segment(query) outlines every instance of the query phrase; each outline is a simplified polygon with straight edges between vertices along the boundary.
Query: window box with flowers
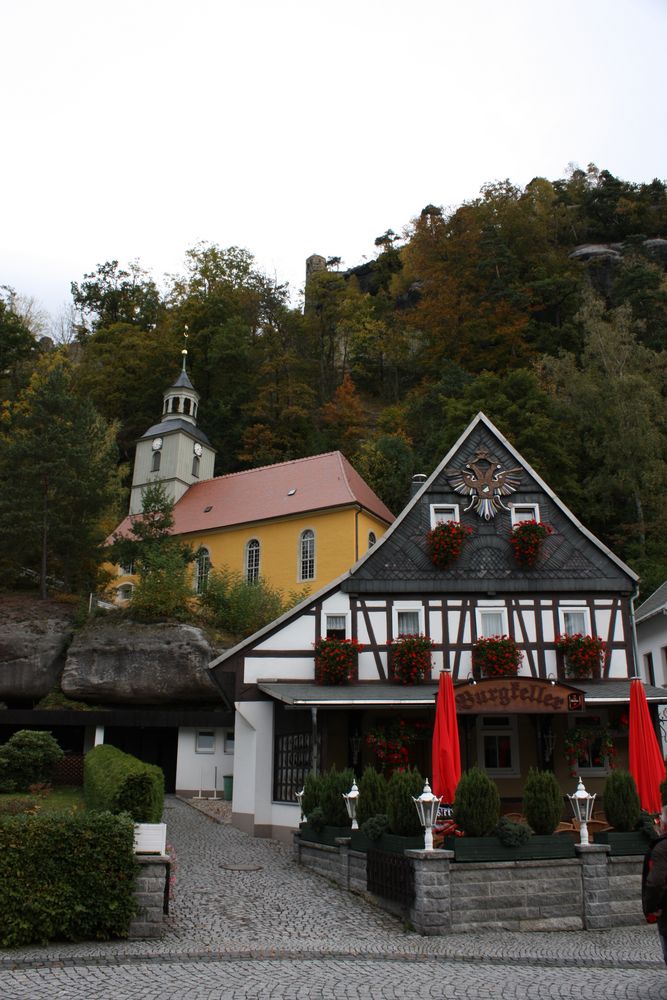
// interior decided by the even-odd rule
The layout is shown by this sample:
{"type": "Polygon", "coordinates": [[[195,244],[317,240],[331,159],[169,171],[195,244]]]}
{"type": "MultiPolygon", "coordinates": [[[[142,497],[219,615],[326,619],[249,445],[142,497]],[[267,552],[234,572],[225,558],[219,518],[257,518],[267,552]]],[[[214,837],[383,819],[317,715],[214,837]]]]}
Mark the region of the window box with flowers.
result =
{"type": "Polygon", "coordinates": [[[565,756],[568,764],[570,776],[575,778],[582,771],[599,768],[607,768],[613,770],[616,765],[616,756],[617,750],[610,732],[606,726],[581,726],[566,730],[564,741],[565,756]]]}
{"type": "Polygon", "coordinates": [[[605,643],[601,638],[579,633],[575,634],[561,634],[556,637],[556,648],[564,655],[565,663],[565,675],[569,678],[583,679],[600,677],[601,664],[605,649],[605,643]]]}
{"type": "Polygon", "coordinates": [[[464,525],[457,521],[450,520],[438,524],[427,532],[426,538],[429,555],[434,565],[440,569],[444,569],[459,558],[464,545],[468,538],[472,533],[472,528],[464,525]]]}
{"type": "Polygon", "coordinates": [[[487,678],[498,678],[516,676],[523,656],[514,639],[506,635],[497,635],[488,637],[481,637],[473,644],[472,657],[473,673],[477,676],[487,678]]]}
{"type": "Polygon", "coordinates": [[[363,645],[354,639],[344,639],[332,637],[322,637],[314,644],[315,654],[315,678],[317,683],[322,684],[338,685],[345,684],[357,677],[357,659],[359,651],[363,650],[363,645]]]}
{"type": "Polygon", "coordinates": [[[407,685],[416,683],[430,677],[432,664],[432,655],[433,643],[430,638],[422,634],[401,634],[395,642],[391,643],[389,653],[390,678],[397,683],[407,685]]]}
{"type": "Polygon", "coordinates": [[[516,562],[523,568],[531,568],[535,566],[540,556],[544,540],[553,532],[551,526],[533,519],[522,521],[515,525],[510,536],[510,542],[516,562]]]}

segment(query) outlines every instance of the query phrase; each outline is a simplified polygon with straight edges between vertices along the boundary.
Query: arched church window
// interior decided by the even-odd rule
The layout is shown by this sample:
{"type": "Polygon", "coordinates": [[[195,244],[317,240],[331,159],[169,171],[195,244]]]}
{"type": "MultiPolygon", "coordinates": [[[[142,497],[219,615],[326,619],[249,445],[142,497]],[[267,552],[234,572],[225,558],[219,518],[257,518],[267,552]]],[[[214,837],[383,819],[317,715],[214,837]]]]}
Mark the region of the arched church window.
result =
{"type": "Polygon", "coordinates": [[[194,455],[192,465],[192,476],[199,479],[200,469],[200,460],[198,456],[194,455]]]}
{"type": "Polygon", "coordinates": [[[161,451],[158,450],[153,452],[152,461],[151,472],[157,472],[160,470],[161,460],[161,451]]]}
{"type": "Polygon", "coordinates": [[[205,592],[211,565],[210,554],[207,548],[200,548],[195,561],[195,589],[197,594],[201,594],[205,592]]]}
{"type": "Polygon", "coordinates": [[[183,401],[183,413],[189,415],[190,413],[191,402],[189,398],[185,397],[183,401]]]}
{"type": "Polygon", "coordinates": [[[301,533],[299,541],[299,581],[305,581],[315,579],[315,537],[313,529],[306,529],[301,533]]]}
{"type": "Polygon", "coordinates": [[[246,550],[246,582],[253,583],[257,582],[259,578],[260,562],[260,543],[258,539],[252,539],[247,543],[246,550]]]}

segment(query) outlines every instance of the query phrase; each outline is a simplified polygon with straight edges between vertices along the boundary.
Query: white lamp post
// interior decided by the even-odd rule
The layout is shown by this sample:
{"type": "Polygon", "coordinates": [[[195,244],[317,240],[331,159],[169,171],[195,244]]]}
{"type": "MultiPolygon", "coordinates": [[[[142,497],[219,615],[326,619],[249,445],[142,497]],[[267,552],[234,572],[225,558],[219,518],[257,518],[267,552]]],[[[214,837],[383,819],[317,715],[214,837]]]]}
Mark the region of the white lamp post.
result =
{"type": "Polygon", "coordinates": [[[420,821],[425,831],[425,850],[429,851],[433,849],[433,829],[437,816],[442,797],[437,797],[433,794],[427,779],[422,793],[418,798],[412,797],[418,813],[420,821]]]}
{"type": "Polygon", "coordinates": [[[580,777],[577,788],[573,795],[568,795],[573,811],[575,819],[580,823],[580,844],[584,846],[589,845],[589,837],[587,823],[591,819],[594,802],[596,794],[590,795],[586,790],[580,777]]]}
{"type": "Polygon", "coordinates": [[[343,794],[348,814],[351,820],[351,830],[358,830],[358,824],[356,818],[357,803],[359,795],[359,790],[354,779],[352,786],[349,792],[343,794]]]}
{"type": "Polygon", "coordinates": [[[302,790],[294,794],[297,799],[299,804],[300,810],[300,821],[303,821],[305,819],[302,800],[305,792],[305,788],[302,788],[302,790]]]}

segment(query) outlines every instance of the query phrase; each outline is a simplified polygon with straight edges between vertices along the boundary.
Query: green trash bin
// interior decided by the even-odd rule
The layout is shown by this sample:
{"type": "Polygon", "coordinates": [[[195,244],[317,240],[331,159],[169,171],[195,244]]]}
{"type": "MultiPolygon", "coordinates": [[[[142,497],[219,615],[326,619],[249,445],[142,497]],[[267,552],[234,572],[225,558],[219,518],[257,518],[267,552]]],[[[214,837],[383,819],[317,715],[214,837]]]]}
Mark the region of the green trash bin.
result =
{"type": "Polygon", "coordinates": [[[232,800],[233,796],[233,776],[224,776],[223,780],[224,792],[224,799],[230,801],[232,800]]]}

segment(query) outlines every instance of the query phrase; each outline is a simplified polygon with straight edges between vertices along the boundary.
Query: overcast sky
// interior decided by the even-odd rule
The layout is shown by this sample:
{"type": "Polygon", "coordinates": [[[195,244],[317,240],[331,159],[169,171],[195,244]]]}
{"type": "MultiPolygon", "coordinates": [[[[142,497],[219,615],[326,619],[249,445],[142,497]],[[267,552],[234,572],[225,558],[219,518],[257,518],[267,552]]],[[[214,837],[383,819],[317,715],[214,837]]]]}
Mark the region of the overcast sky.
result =
{"type": "Polygon", "coordinates": [[[428,202],[449,207],[475,197],[484,182],[508,178],[522,186],[537,174],[552,179],[565,176],[569,162],[598,165],[627,180],[667,179],[667,134],[664,61],[667,42],[666,0],[365,0],[113,0],[0,0],[2,116],[0,282],[38,299],[53,315],[70,301],[69,284],[108,259],[137,260],[157,278],[183,270],[184,251],[200,240],[249,248],[262,270],[290,283],[296,303],[303,282],[305,258],[313,252],[342,257],[348,267],[374,255],[373,239],[390,227],[399,232],[428,202]]]}

